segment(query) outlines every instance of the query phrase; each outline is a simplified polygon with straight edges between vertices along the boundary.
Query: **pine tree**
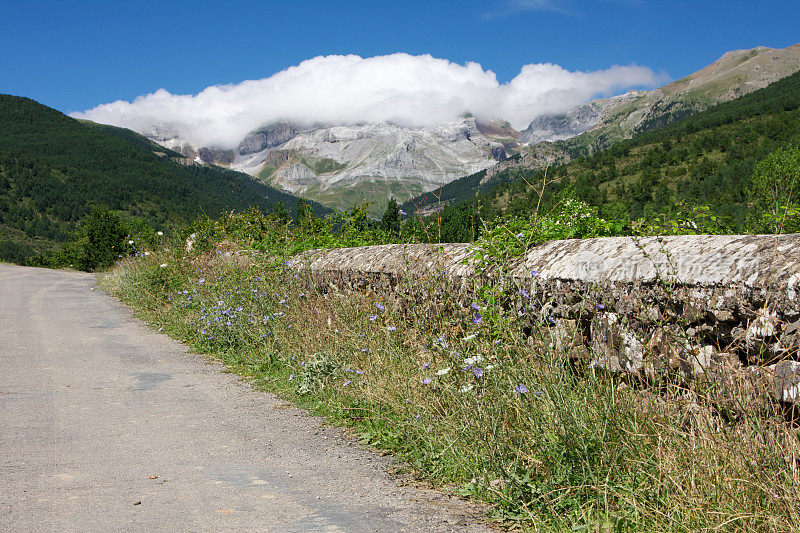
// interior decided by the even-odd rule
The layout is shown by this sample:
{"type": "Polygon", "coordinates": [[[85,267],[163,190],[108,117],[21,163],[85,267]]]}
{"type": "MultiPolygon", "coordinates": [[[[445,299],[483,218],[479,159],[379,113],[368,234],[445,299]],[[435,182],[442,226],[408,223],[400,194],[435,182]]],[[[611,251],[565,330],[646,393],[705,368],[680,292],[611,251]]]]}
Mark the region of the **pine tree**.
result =
{"type": "Polygon", "coordinates": [[[383,230],[396,235],[400,233],[400,213],[398,202],[392,197],[388,202],[386,210],[382,218],[381,227],[383,230]]]}

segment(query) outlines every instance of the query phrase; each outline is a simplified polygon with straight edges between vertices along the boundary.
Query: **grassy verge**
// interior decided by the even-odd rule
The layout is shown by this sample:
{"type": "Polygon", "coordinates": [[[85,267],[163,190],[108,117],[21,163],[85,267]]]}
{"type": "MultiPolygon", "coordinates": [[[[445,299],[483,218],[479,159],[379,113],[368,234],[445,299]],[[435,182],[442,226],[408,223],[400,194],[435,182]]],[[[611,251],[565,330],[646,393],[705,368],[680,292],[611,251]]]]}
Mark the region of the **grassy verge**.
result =
{"type": "MultiPolygon", "coordinates": [[[[341,424],[354,427],[366,443],[394,452],[433,484],[454,484],[461,494],[492,502],[492,517],[529,530],[698,530],[711,529],[785,531],[800,528],[798,433],[775,409],[724,417],[704,395],[667,384],[656,392],[615,376],[574,364],[570,348],[554,341],[550,324],[527,331],[519,314],[479,301],[463,304],[437,295],[450,294],[446,281],[435,279],[402,287],[404,298],[358,293],[343,295],[327,291],[326,286],[258,253],[225,256],[219,248],[184,256],[183,250],[162,250],[121,264],[102,278],[102,286],[136,309],[141,317],[186,343],[196,352],[212,355],[255,384],[341,424]]],[[[535,313],[522,293],[514,309],[535,313]]],[[[223,247],[238,247],[225,239],[223,247]]]]}

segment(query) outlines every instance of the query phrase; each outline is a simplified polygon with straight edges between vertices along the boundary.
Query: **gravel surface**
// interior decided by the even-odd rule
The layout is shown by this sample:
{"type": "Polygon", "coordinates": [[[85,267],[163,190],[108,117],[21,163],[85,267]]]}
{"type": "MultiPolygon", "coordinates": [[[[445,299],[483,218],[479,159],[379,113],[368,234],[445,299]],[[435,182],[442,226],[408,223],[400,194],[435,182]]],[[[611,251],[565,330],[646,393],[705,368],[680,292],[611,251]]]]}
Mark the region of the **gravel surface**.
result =
{"type": "Polygon", "coordinates": [[[187,351],[180,343],[147,328],[115,300],[95,289],[93,275],[0,264],[0,531],[214,530],[271,531],[489,531],[479,507],[434,491],[421,489],[389,474],[393,461],[357,444],[346,435],[267,393],[257,392],[219,365],[187,351]]]}

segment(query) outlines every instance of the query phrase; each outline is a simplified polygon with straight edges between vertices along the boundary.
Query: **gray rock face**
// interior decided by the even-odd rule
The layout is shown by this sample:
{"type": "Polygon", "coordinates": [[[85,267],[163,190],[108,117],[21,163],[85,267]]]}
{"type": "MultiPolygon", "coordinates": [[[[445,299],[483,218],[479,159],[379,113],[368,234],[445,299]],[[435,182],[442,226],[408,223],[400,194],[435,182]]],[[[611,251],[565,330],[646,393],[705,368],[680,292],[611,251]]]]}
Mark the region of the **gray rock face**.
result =
{"type": "Polygon", "coordinates": [[[520,142],[533,144],[541,142],[567,139],[578,135],[588,130],[599,122],[601,115],[600,107],[588,104],[574,109],[567,113],[559,115],[545,115],[538,117],[531,122],[527,129],[520,134],[520,142]]]}
{"type": "Polygon", "coordinates": [[[252,154],[270,148],[276,147],[288,141],[298,134],[298,130],[290,124],[284,123],[274,123],[263,127],[248,134],[239,145],[236,150],[238,154],[243,155],[252,154]]]}
{"type": "Polygon", "coordinates": [[[355,200],[350,191],[364,183],[376,184],[365,199],[380,204],[386,201],[387,192],[402,201],[422,192],[426,192],[460,177],[488,168],[507,157],[504,148],[481,133],[474,118],[470,117],[456,122],[425,128],[412,128],[389,124],[365,124],[345,126],[319,126],[300,131],[286,125],[263,128],[249,135],[242,144],[231,168],[265,179],[272,185],[340,209],[350,209],[355,200]],[[278,158],[271,156],[276,152],[289,155],[278,158]],[[269,169],[269,177],[263,174],[264,169],[269,169]]]}
{"type": "Polygon", "coordinates": [[[311,169],[300,163],[295,163],[286,167],[284,172],[281,174],[282,180],[281,185],[288,189],[300,189],[309,186],[317,181],[317,176],[311,169]]]}
{"type": "Polygon", "coordinates": [[[167,143],[172,140],[177,138],[178,134],[176,130],[168,125],[164,124],[154,124],[149,130],[140,132],[144,135],[152,140],[171,148],[167,143]]]}
{"type": "Polygon", "coordinates": [[[630,91],[625,94],[609,98],[595,100],[558,115],[545,115],[538,117],[531,122],[528,128],[520,134],[520,142],[530,144],[568,139],[584,133],[597,125],[612,111],[640,98],[647,91],[630,91]]]}
{"type": "Polygon", "coordinates": [[[497,161],[503,161],[508,158],[507,154],[505,150],[502,146],[493,146],[491,149],[491,157],[497,161]]]}
{"type": "Polygon", "coordinates": [[[203,163],[207,163],[223,165],[228,165],[233,162],[233,154],[231,150],[224,150],[205,148],[206,147],[198,149],[198,155],[203,163]]]}

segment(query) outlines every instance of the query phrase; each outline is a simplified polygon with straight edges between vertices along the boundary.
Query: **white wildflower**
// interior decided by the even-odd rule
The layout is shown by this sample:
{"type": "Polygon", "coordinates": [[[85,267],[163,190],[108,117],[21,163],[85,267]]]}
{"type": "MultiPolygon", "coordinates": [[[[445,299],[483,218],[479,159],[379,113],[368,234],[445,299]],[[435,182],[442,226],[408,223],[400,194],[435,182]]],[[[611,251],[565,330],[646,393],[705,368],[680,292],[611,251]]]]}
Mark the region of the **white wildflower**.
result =
{"type": "Polygon", "coordinates": [[[470,384],[463,386],[460,390],[461,393],[465,393],[471,391],[474,387],[474,385],[470,384]]]}
{"type": "Polygon", "coordinates": [[[468,358],[464,360],[464,364],[468,366],[471,365],[475,365],[483,362],[484,358],[480,355],[475,355],[475,356],[468,358]]]}
{"type": "Polygon", "coordinates": [[[435,375],[442,376],[450,372],[451,368],[449,367],[438,370],[435,375]]]}
{"type": "Polygon", "coordinates": [[[166,263],[163,264],[162,265],[161,263],[160,268],[164,268],[168,266],[167,265],[166,263]]]}

